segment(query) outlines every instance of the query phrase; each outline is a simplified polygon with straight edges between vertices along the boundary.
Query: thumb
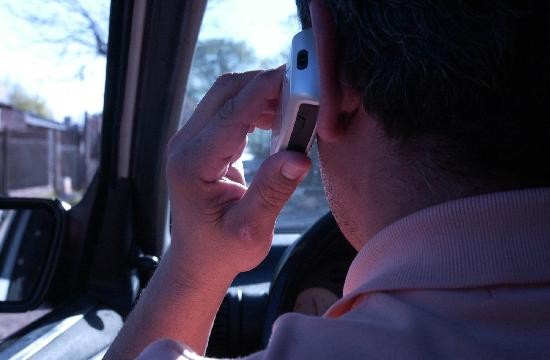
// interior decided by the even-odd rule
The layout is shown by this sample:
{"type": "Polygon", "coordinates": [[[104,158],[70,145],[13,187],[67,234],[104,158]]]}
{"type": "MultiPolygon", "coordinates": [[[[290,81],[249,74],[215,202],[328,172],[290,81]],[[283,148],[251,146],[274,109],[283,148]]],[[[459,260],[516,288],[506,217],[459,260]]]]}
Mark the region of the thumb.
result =
{"type": "Polygon", "coordinates": [[[304,178],[311,166],[311,160],[305,155],[297,152],[287,151],[283,151],[272,156],[265,161],[257,172],[253,181],[245,194],[238,204],[236,213],[240,214],[243,221],[257,224],[261,229],[260,231],[267,231],[271,234],[277,217],[283,207],[299,184],[304,178]]]}

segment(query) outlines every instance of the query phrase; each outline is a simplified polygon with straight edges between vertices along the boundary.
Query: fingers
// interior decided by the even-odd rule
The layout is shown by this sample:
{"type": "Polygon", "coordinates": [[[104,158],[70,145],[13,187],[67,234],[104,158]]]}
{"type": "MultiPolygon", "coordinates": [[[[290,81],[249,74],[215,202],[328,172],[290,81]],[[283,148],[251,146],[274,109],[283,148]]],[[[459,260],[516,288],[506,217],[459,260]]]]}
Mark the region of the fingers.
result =
{"type": "Polygon", "coordinates": [[[247,185],[244,177],[244,167],[243,163],[241,159],[243,153],[246,147],[247,141],[246,137],[242,145],[241,149],[233,156],[231,160],[225,177],[235,182],[237,182],[243,185],[247,185]]]}
{"type": "Polygon", "coordinates": [[[248,71],[250,72],[225,74],[220,76],[205,95],[197,106],[191,117],[175,136],[178,142],[184,142],[196,135],[214,116],[219,109],[231,98],[237,95],[260,71],[248,71]]]}
{"type": "Polygon", "coordinates": [[[238,160],[237,161],[231,164],[228,168],[227,175],[226,173],[226,178],[227,178],[235,182],[243,185],[246,186],[246,181],[244,175],[244,167],[242,161],[238,160]]]}
{"type": "Polygon", "coordinates": [[[237,95],[230,97],[198,134],[194,137],[195,151],[196,155],[193,162],[200,178],[206,182],[217,181],[230,160],[239,152],[250,128],[256,126],[266,128],[269,117],[269,113],[273,113],[273,104],[279,96],[283,72],[278,69],[258,73],[251,81],[247,83],[237,95]]]}
{"type": "Polygon", "coordinates": [[[248,226],[253,226],[255,232],[263,236],[272,233],[276,218],[285,204],[309,170],[311,162],[306,155],[295,152],[285,151],[276,154],[266,160],[261,166],[248,190],[239,202],[234,205],[227,213],[229,223],[232,228],[241,229],[248,226]]]}

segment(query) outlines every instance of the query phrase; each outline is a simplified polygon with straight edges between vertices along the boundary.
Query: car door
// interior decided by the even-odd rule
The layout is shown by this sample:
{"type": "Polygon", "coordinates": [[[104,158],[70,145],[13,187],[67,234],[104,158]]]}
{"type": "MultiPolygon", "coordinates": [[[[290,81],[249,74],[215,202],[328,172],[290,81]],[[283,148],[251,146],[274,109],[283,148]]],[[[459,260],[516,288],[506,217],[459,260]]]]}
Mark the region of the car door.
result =
{"type": "MultiPolygon", "coordinates": [[[[104,98],[98,170],[79,203],[65,210],[67,222],[58,261],[44,301],[48,307],[47,313],[2,341],[0,345],[0,358],[100,358],[122,325],[122,316],[128,313],[155,261],[154,255],[160,256],[168,227],[167,200],[163,177],[164,146],[170,134],[174,132],[179,122],[187,76],[205,3],[201,1],[116,1],[111,1],[104,98]]],[[[85,2],[61,2],[70,6],[85,5],[85,2]]]]}

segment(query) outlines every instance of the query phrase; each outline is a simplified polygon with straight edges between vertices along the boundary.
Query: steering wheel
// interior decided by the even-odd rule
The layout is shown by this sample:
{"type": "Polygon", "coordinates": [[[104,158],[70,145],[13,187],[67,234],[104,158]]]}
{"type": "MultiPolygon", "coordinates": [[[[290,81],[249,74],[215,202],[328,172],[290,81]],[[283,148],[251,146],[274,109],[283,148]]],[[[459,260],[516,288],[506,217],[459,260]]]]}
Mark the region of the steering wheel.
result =
{"type": "Polygon", "coordinates": [[[303,286],[307,276],[321,267],[327,268],[327,264],[334,263],[338,268],[343,270],[330,273],[331,281],[338,283],[340,297],[345,277],[345,273],[356,253],[340,231],[332,214],[329,212],[321,218],[291,246],[287,250],[281,259],[270,289],[267,310],[262,335],[262,343],[263,347],[267,346],[271,333],[273,324],[280,315],[293,310],[298,295],[303,286]]]}

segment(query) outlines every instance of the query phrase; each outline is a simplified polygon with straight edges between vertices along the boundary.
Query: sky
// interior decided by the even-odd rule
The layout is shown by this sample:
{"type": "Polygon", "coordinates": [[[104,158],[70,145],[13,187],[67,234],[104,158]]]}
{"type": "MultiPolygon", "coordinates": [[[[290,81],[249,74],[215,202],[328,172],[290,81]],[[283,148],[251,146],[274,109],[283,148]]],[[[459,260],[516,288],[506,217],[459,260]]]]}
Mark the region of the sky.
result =
{"type": "MultiPolygon", "coordinates": [[[[55,120],[60,121],[68,115],[76,122],[82,122],[84,112],[97,113],[102,112],[105,75],[105,59],[97,56],[83,47],[73,44],[69,46],[63,54],[63,46],[44,42],[44,36],[57,37],[59,29],[46,28],[31,24],[20,15],[36,11],[40,14],[53,15],[56,20],[61,25],[71,22],[71,14],[65,9],[55,5],[56,1],[34,0],[0,0],[0,101],[4,102],[11,88],[18,86],[31,95],[41,97],[53,112],[55,120]]],[[[259,58],[268,58],[277,56],[288,49],[292,35],[299,31],[294,0],[216,0],[208,5],[199,38],[204,39],[224,37],[246,42],[255,52],[259,58]]],[[[81,0],[82,4],[98,18],[108,10],[108,0],[81,0]]]]}

